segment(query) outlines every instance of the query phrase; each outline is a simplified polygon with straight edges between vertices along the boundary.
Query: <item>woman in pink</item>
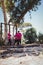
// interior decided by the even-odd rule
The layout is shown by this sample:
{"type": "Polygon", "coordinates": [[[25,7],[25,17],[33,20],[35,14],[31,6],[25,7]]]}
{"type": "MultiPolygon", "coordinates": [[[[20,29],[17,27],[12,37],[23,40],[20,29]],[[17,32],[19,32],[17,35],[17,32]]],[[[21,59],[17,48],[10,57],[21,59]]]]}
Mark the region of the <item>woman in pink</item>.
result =
{"type": "Polygon", "coordinates": [[[16,35],[17,43],[18,45],[21,44],[21,39],[22,35],[18,30],[18,33],[16,35]]]}
{"type": "Polygon", "coordinates": [[[8,36],[8,42],[11,46],[11,34],[9,32],[7,38],[8,36]]]}
{"type": "Polygon", "coordinates": [[[14,37],[15,38],[15,42],[16,44],[16,41],[18,46],[20,42],[21,45],[21,40],[22,34],[18,31],[14,37]]]}

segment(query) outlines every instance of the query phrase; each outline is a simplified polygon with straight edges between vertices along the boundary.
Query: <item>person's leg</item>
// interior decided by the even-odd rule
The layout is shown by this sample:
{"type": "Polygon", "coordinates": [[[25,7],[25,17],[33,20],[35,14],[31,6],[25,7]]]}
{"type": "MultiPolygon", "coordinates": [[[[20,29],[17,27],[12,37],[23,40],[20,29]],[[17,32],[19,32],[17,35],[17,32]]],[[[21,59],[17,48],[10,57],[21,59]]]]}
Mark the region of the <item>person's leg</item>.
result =
{"type": "Polygon", "coordinates": [[[17,40],[17,45],[19,45],[19,40],[17,40]]]}
{"type": "Polygon", "coordinates": [[[9,38],[8,41],[8,46],[10,43],[9,42],[9,38]]]}
{"type": "Polygon", "coordinates": [[[18,41],[17,39],[16,39],[14,44],[17,45],[18,41]]]}
{"type": "Polygon", "coordinates": [[[9,39],[9,45],[11,45],[11,39],[9,39]]]}
{"type": "Polygon", "coordinates": [[[21,43],[21,38],[19,41],[20,45],[21,43]]]}

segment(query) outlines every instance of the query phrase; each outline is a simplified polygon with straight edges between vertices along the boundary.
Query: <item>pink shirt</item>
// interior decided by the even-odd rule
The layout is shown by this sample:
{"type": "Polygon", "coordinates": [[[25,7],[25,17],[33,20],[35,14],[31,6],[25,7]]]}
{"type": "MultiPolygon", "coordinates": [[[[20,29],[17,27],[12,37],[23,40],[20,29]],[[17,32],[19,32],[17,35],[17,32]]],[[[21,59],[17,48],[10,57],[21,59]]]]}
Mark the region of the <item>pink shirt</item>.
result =
{"type": "Polygon", "coordinates": [[[21,33],[17,33],[17,35],[16,33],[17,39],[21,39],[22,35],[21,33]]]}
{"type": "Polygon", "coordinates": [[[11,37],[11,34],[9,32],[8,34],[8,39],[12,38],[11,37]]]}
{"type": "Polygon", "coordinates": [[[18,33],[15,35],[15,39],[19,39],[17,40],[21,39],[22,35],[21,33],[18,33]]]}

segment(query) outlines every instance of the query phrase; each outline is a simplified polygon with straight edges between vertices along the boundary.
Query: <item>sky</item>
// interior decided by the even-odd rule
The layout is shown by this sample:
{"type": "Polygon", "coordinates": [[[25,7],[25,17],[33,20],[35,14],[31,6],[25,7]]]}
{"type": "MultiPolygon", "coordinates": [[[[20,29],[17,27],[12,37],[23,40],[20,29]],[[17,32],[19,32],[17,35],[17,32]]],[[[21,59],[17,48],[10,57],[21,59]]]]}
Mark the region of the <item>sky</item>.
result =
{"type": "Polygon", "coordinates": [[[42,5],[38,6],[38,10],[35,12],[36,11],[33,12],[32,10],[31,15],[32,18],[30,19],[28,11],[24,18],[26,19],[23,21],[31,23],[34,28],[35,28],[38,34],[39,32],[43,33],[43,0],[41,2],[41,4],[42,5]]]}
{"type": "MultiPolygon", "coordinates": [[[[38,9],[35,13],[35,11],[31,11],[31,17],[33,18],[30,19],[29,13],[28,11],[24,17],[24,22],[28,22],[32,24],[32,26],[36,29],[37,33],[39,32],[43,33],[43,0],[41,1],[41,5],[39,7],[38,5],[38,9]]],[[[4,22],[4,19],[1,7],[0,10],[0,23],[3,22],[4,22]]]]}

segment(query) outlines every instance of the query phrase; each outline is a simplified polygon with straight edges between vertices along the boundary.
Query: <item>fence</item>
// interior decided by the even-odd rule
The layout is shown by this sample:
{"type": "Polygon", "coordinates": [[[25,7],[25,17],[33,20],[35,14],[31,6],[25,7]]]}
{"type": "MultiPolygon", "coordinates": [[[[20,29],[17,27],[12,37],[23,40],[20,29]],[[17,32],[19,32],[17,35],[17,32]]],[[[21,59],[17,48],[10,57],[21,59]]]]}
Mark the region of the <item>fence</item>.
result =
{"type": "Polygon", "coordinates": [[[5,33],[4,35],[5,31],[4,33],[5,27],[4,27],[6,24],[7,28],[7,33],[10,32],[12,36],[15,34],[16,30],[15,31],[15,26],[14,26],[11,24],[0,23],[0,38],[4,38],[5,33]]]}

